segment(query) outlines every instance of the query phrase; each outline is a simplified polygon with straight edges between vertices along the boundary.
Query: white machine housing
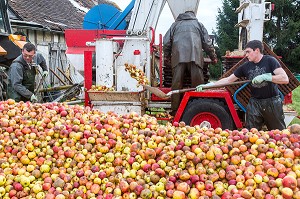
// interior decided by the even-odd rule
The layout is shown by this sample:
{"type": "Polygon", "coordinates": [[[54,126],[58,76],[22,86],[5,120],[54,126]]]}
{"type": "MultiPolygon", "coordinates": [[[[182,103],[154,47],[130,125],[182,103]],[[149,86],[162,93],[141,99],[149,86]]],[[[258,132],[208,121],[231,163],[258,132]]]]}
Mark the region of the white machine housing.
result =
{"type": "MultiPolygon", "coordinates": [[[[151,28],[156,28],[159,17],[167,1],[174,18],[175,19],[180,13],[193,10],[196,14],[200,0],[157,0],[150,1],[140,0],[136,0],[133,8],[131,17],[126,36],[122,37],[102,38],[94,42],[96,50],[96,85],[105,85],[111,87],[115,87],[116,91],[131,94],[135,94],[143,91],[143,87],[137,85],[137,81],[129,76],[131,75],[125,70],[125,63],[134,64],[145,73],[146,77],[150,80],[151,59],[150,48],[150,44],[153,36],[152,33],[151,28]],[[116,43],[121,40],[125,42],[121,49],[116,43]],[[141,52],[138,54],[133,52],[141,52]]],[[[133,111],[142,114],[142,101],[103,101],[91,101],[95,108],[97,108],[103,111],[109,110],[121,114],[133,111]]]]}
{"type": "Polygon", "coordinates": [[[239,27],[239,51],[242,51],[246,43],[251,40],[258,40],[262,41],[263,37],[264,22],[270,20],[271,16],[271,2],[266,2],[263,0],[240,0],[240,5],[236,10],[235,12],[238,13],[238,22],[235,27],[239,27]]]}

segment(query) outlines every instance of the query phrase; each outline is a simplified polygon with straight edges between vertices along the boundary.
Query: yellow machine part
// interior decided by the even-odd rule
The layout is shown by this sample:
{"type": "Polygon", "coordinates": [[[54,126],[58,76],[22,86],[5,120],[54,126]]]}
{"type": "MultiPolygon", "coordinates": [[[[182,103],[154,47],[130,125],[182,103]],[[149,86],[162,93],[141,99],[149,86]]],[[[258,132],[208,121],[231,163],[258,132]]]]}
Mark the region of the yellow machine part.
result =
{"type": "Polygon", "coordinates": [[[1,55],[6,55],[7,53],[7,51],[3,48],[0,46],[0,55],[3,56],[1,55]]]}
{"type": "Polygon", "coordinates": [[[10,34],[9,37],[10,40],[21,49],[23,49],[23,46],[27,43],[26,41],[26,37],[21,35],[18,35],[10,34]]]}

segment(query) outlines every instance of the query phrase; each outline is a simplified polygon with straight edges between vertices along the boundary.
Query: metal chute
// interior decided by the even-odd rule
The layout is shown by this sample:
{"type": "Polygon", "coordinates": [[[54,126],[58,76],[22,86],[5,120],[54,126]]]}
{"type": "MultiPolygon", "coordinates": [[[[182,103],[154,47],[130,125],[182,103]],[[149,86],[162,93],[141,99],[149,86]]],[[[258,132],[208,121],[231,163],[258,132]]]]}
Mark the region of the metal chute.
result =
{"type": "Polygon", "coordinates": [[[196,15],[197,13],[200,0],[179,0],[181,1],[173,0],[167,0],[169,6],[171,11],[174,18],[175,20],[179,14],[188,11],[193,11],[196,15]]]}

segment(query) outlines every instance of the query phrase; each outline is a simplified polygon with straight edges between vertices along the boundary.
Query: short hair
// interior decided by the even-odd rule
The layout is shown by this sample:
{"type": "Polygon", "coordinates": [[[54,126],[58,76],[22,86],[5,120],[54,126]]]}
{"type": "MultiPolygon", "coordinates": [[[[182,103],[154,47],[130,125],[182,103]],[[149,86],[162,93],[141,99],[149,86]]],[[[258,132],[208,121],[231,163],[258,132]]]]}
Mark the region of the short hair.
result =
{"type": "Polygon", "coordinates": [[[264,48],[263,50],[263,45],[261,41],[257,40],[251,40],[253,41],[249,41],[245,46],[245,50],[246,48],[250,48],[254,50],[258,48],[262,54],[263,52],[264,48]]]}
{"type": "Polygon", "coordinates": [[[24,49],[29,52],[34,51],[36,51],[36,48],[34,44],[27,42],[29,43],[26,43],[23,47],[23,51],[24,49]]]}

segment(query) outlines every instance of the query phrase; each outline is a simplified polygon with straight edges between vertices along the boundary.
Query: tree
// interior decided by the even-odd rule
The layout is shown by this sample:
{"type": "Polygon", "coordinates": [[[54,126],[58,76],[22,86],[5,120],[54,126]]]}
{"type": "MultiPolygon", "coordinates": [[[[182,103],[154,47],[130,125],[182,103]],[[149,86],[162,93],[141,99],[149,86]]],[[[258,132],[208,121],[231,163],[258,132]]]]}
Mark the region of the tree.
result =
{"type": "Polygon", "coordinates": [[[239,5],[239,0],[224,0],[223,3],[222,10],[218,10],[216,29],[217,27],[216,37],[216,41],[219,47],[219,49],[221,56],[225,55],[225,54],[227,50],[232,51],[238,48],[238,28],[233,27],[235,26],[235,25],[238,21],[238,16],[235,12],[235,7],[236,9],[239,5]]]}
{"type": "Polygon", "coordinates": [[[300,15],[300,4],[299,0],[274,0],[271,2],[275,5],[275,9],[272,12],[272,17],[270,21],[265,24],[265,28],[264,41],[268,44],[273,47],[273,51],[278,55],[282,57],[282,61],[288,66],[291,71],[300,73],[300,62],[299,58],[300,54],[300,32],[299,34],[300,28],[300,21],[299,23],[300,15]]]}

